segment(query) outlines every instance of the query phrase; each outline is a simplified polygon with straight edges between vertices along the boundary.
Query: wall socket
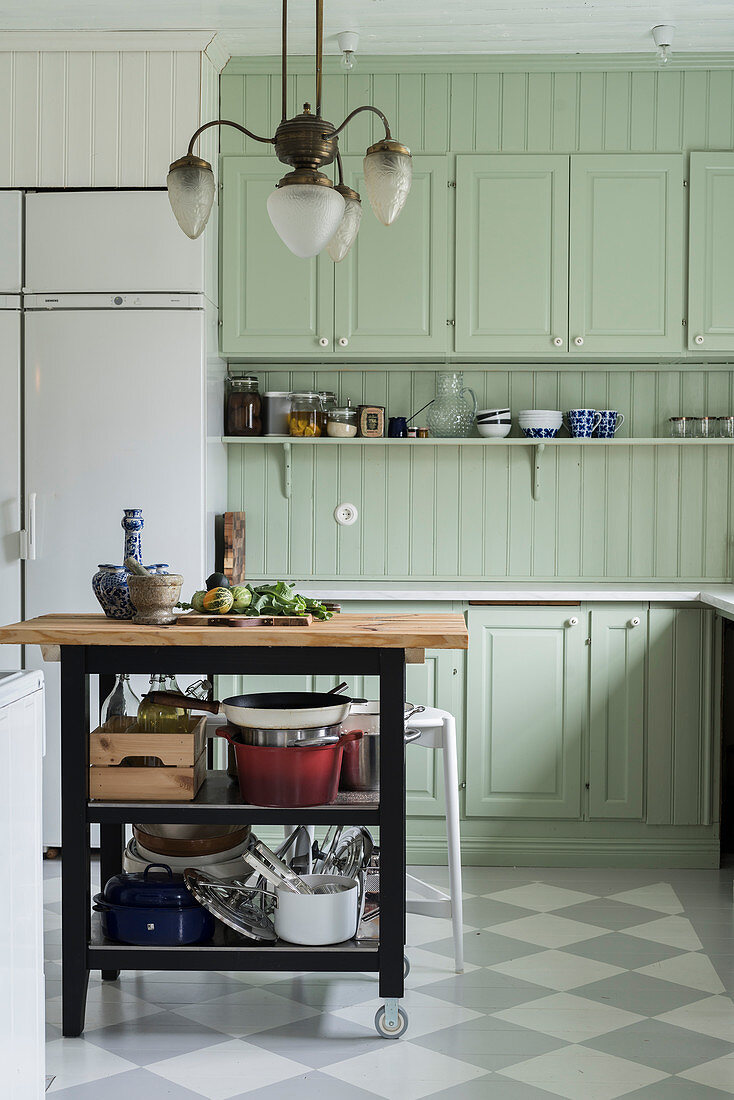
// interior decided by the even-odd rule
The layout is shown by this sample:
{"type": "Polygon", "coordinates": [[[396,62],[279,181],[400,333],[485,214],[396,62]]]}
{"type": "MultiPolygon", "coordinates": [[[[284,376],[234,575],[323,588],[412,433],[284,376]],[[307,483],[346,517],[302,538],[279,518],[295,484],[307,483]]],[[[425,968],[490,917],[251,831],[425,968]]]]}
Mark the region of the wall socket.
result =
{"type": "Polygon", "coordinates": [[[337,505],[333,514],[338,525],[343,526],[351,526],[358,520],[358,511],[355,505],[346,502],[337,505]]]}

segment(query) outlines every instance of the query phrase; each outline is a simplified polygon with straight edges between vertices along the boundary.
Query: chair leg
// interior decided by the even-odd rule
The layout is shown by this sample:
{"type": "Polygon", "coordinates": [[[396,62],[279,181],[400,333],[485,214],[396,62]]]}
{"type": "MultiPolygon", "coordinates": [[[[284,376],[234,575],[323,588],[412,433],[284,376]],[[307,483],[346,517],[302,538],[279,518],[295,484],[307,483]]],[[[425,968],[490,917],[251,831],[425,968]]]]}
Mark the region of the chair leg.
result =
{"type": "Polygon", "coordinates": [[[458,974],[464,971],[463,946],[463,912],[459,802],[457,752],[455,720],[452,715],[443,719],[443,754],[448,848],[449,890],[451,898],[453,935],[455,950],[455,969],[458,974]]]}

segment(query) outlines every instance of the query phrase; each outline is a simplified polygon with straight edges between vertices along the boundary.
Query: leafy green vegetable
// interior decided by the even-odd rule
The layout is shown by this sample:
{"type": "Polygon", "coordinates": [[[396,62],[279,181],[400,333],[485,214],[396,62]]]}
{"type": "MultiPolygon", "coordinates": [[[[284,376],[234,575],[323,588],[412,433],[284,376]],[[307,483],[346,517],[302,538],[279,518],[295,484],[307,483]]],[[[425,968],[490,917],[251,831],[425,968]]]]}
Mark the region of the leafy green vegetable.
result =
{"type": "MultiPolygon", "coordinates": [[[[318,600],[302,596],[294,591],[295,585],[284,580],[257,586],[247,585],[237,587],[238,597],[230,613],[242,614],[249,617],[261,615],[282,616],[303,616],[310,614],[315,619],[323,621],[330,619],[333,613],[318,600]],[[250,597],[248,605],[246,595],[250,597]]],[[[182,602],[177,605],[181,608],[199,610],[194,603],[182,602]]],[[[199,592],[191,599],[195,600],[199,592]]]]}

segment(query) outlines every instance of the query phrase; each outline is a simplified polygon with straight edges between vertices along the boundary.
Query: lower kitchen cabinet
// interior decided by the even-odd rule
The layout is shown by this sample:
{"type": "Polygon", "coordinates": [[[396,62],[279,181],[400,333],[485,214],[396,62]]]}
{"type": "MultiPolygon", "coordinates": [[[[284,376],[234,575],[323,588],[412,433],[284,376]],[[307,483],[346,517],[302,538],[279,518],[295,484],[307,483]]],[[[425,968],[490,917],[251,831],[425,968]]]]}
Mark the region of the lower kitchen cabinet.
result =
{"type": "Polygon", "coordinates": [[[587,657],[581,616],[578,607],[498,607],[469,610],[469,645],[467,671],[467,743],[466,816],[524,818],[577,818],[581,811],[581,773],[587,657]]]}
{"type": "Polygon", "coordinates": [[[588,738],[588,819],[622,818],[643,819],[643,779],[645,732],[645,668],[647,607],[640,604],[611,604],[592,607],[590,613],[590,644],[588,738]]]}

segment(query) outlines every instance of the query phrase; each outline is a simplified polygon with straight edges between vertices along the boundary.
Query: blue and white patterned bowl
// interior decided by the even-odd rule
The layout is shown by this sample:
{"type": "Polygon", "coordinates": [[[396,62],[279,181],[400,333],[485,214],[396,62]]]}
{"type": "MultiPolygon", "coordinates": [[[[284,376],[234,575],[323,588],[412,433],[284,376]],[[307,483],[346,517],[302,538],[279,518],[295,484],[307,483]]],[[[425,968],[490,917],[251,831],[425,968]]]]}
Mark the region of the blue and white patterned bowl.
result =
{"type": "Polygon", "coordinates": [[[540,428],[526,427],[522,427],[523,434],[528,438],[546,439],[555,437],[559,431],[559,427],[546,427],[540,428]]]}

